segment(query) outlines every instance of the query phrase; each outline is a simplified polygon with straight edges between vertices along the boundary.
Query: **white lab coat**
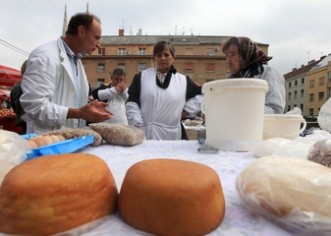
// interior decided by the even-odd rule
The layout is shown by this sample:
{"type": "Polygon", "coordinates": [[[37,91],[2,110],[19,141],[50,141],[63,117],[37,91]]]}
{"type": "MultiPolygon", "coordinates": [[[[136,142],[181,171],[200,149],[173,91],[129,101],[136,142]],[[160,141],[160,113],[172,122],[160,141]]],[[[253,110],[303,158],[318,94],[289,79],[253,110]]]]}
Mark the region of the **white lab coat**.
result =
{"type": "Polygon", "coordinates": [[[112,88],[108,88],[101,90],[98,91],[98,98],[101,100],[107,100],[108,98],[106,109],[112,113],[113,114],[112,118],[104,122],[113,123],[119,123],[128,125],[128,123],[126,113],[126,109],[125,104],[128,98],[128,88],[125,89],[122,93],[117,91],[115,87],[110,87],[112,88]]]}
{"type": "Polygon", "coordinates": [[[263,65],[263,72],[260,74],[253,77],[255,78],[259,78],[265,80],[268,84],[268,90],[266,93],[265,102],[264,113],[267,114],[281,114],[284,112],[285,108],[286,101],[285,84],[285,80],[283,76],[278,73],[275,69],[269,66],[265,65],[263,65]]]}
{"type": "Polygon", "coordinates": [[[35,132],[41,133],[66,127],[72,128],[85,126],[85,121],[80,119],[67,119],[67,115],[69,108],[77,108],[87,104],[89,87],[87,78],[81,60],[77,61],[78,70],[81,78],[79,81],[80,93],[75,89],[73,73],[69,58],[64,47],[63,41],[60,37],[58,40],[42,45],[30,53],[26,71],[23,76],[22,85],[23,94],[19,100],[25,112],[23,118],[27,123],[27,133],[35,132]]]}

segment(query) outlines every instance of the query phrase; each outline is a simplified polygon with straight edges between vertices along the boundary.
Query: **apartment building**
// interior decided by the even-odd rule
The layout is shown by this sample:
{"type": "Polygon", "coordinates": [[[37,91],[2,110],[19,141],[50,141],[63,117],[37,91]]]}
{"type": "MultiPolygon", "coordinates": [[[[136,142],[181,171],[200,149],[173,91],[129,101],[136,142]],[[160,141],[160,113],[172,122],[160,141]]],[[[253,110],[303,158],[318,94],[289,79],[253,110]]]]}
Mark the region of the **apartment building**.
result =
{"type": "Polygon", "coordinates": [[[331,92],[331,53],[326,57],[313,67],[311,69],[307,74],[307,95],[306,99],[307,109],[307,115],[312,116],[317,116],[320,109],[323,104],[330,98],[331,92]]]}
{"type": "Polygon", "coordinates": [[[309,61],[307,65],[303,65],[299,68],[295,68],[290,72],[284,75],[286,83],[285,82],[286,90],[286,103],[285,112],[292,110],[294,107],[298,107],[302,110],[303,114],[306,114],[307,109],[306,98],[306,88],[307,74],[311,69],[311,68],[319,63],[323,58],[318,59],[317,61],[313,60],[309,61]]]}
{"type": "MultiPolygon", "coordinates": [[[[130,85],[135,74],[149,67],[154,66],[153,49],[154,45],[159,41],[169,41],[174,45],[176,52],[174,65],[178,71],[189,76],[198,84],[201,85],[206,82],[225,78],[227,73],[226,58],[222,51],[223,43],[229,36],[216,36],[186,35],[143,35],[141,28],[136,35],[125,35],[124,29],[118,29],[118,35],[105,35],[101,37],[101,48],[90,55],[85,55],[82,60],[90,85],[92,89],[97,87],[101,84],[106,84],[110,83],[110,72],[116,68],[122,68],[126,73],[126,84],[130,85]]],[[[62,35],[64,35],[67,29],[67,7],[65,4],[62,35]]],[[[257,44],[264,53],[268,56],[268,44],[261,43],[257,42],[257,44]]],[[[89,6],[87,2],[86,12],[89,12],[89,6]]]]}
{"type": "MultiPolygon", "coordinates": [[[[122,68],[126,73],[127,85],[130,85],[135,74],[149,67],[154,66],[153,49],[155,43],[161,40],[169,41],[174,45],[176,52],[174,65],[178,71],[189,76],[197,83],[201,85],[206,82],[225,78],[227,73],[226,58],[221,49],[227,36],[211,36],[189,35],[143,35],[141,34],[124,36],[124,30],[120,29],[118,35],[112,36],[101,36],[102,48],[90,55],[86,55],[82,59],[91,87],[94,88],[103,83],[110,83],[110,78],[109,73],[115,68],[122,68]]],[[[258,43],[258,45],[268,56],[268,44],[258,43]]]]}
{"type": "Polygon", "coordinates": [[[323,56],[319,59],[310,61],[307,65],[303,65],[299,68],[295,68],[290,72],[284,75],[286,83],[286,107],[285,111],[289,111],[295,107],[301,108],[302,114],[306,117],[311,117],[316,118],[321,107],[330,96],[331,82],[331,56],[330,55],[326,56],[323,56]]]}

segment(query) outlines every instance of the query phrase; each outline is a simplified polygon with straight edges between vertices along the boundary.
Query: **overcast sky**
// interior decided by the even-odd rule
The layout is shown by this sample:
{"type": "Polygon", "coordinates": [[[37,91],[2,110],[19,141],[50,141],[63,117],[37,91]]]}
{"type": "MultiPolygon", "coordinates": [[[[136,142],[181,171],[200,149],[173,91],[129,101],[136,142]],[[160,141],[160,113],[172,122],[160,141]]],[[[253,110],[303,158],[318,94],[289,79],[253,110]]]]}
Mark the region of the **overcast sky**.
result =
{"type": "Polygon", "coordinates": [[[274,57],[268,64],[274,67],[282,74],[288,73],[295,67],[299,67],[311,60],[318,59],[323,55],[331,54],[331,22],[330,18],[331,0],[317,0],[313,1],[307,0],[169,0],[165,1],[151,0],[21,0],[0,0],[1,5],[0,10],[1,21],[0,34],[0,64],[19,69],[22,63],[27,57],[27,53],[43,43],[57,39],[62,33],[65,4],[67,7],[68,20],[74,13],[86,11],[86,7],[88,2],[90,12],[100,17],[102,24],[102,35],[118,35],[118,29],[124,27],[126,35],[135,35],[140,28],[144,34],[151,35],[192,35],[199,35],[246,36],[258,42],[269,44],[269,56],[274,57]],[[14,50],[11,45],[24,51],[14,50]]]}

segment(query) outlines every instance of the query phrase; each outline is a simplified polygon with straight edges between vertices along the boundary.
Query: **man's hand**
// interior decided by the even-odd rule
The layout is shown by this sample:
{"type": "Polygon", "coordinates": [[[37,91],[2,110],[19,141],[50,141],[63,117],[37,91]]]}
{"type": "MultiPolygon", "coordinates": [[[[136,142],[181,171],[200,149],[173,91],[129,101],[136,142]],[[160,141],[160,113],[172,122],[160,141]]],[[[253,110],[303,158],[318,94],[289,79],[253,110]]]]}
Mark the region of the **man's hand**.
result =
{"type": "Polygon", "coordinates": [[[90,122],[101,122],[112,118],[112,113],[106,110],[107,103],[101,101],[95,100],[93,100],[84,106],[80,108],[77,109],[73,108],[69,108],[69,109],[67,117],[69,120],[70,118],[83,119],[90,122]]]}
{"type": "Polygon", "coordinates": [[[116,91],[119,93],[123,93],[127,87],[125,83],[123,82],[120,83],[115,86],[116,91]]]}

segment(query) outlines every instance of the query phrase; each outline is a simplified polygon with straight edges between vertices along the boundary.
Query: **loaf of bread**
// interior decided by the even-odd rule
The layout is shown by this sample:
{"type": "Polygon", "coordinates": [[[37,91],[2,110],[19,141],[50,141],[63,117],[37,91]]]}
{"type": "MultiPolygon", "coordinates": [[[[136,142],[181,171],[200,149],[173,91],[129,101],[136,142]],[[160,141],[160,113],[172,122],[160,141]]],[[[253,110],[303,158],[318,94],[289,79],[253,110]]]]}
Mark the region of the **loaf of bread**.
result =
{"type": "Polygon", "coordinates": [[[118,194],[115,182],[111,172],[105,162],[101,159],[91,154],[75,153],[77,154],[66,154],[46,156],[24,162],[16,166],[5,176],[0,191],[0,232],[11,234],[28,235],[51,235],[65,231],[115,212],[117,208],[117,202],[118,194]]]}
{"type": "Polygon", "coordinates": [[[225,211],[225,203],[221,183],[219,177],[215,171],[209,167],[198,163],[187,161],[171,159],[152,159],[139,162],[129,168],[124,179],[119,196],[119,211],[121,216],[124,221],[136,228],[157,235],[169,235],[173,236],[192,235],[204,235],[218,227],[223,219],[225,211]]]}
{"type": "Polygon", "coordinates": [[[331,235],[331,170],[324,166],[308,160],[304,159],[285,157],[264,157],[256,161],[241,172],[236,181],[238,191],[247,208],[253,213],[262,215],[271,221],[288,229],[302,234],[313,235],[331,235]]]}
{"type": "Polygon", "coordinates": [[[133,146],[142,143],[144,139],[145,138],[144,133],[141,129],[131,126],[123,124],[101,123],[94,123],[88,125],[95,131],[100,134],[105,141],[109,144],[127,146],[133,146]]]}

